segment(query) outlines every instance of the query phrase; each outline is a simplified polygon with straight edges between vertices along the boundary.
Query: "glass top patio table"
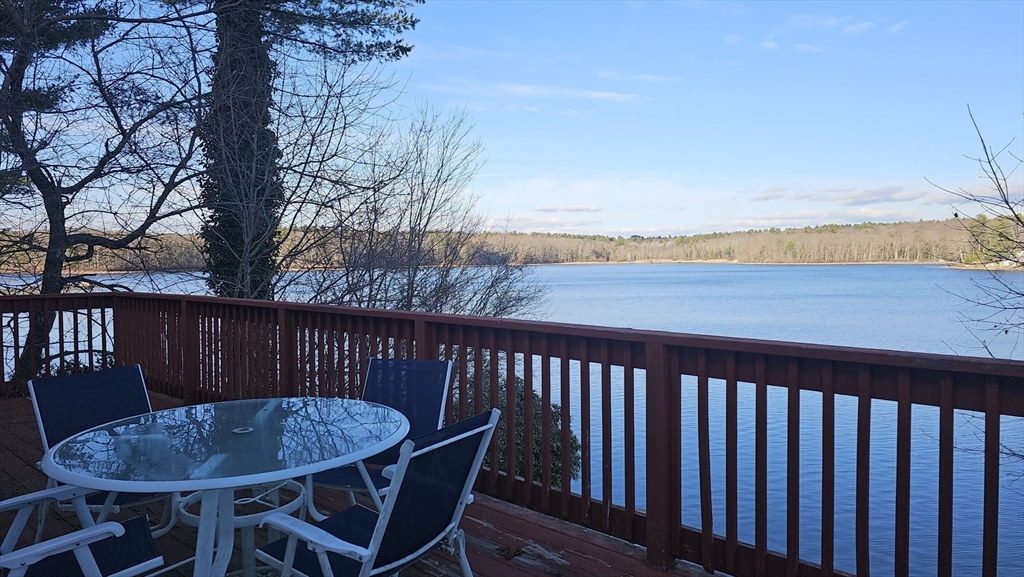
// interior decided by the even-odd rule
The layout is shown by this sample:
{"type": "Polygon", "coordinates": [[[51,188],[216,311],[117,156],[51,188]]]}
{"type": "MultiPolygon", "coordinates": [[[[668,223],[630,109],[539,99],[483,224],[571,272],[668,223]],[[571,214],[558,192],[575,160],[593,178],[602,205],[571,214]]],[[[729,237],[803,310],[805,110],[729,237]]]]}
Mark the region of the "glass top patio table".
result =
{"type": "Polygon", "coordinates": [[[234,488],[292,478],[356,462],[397,444],[407,433],[410,424],[400,412],[382,405],[350,399],[301,397],[231,401],[175,408],[119,420],[82,432],[53,447],[42,459],[42,471],[59,482],[99,490],[130,492],[174,492],[234,488]]]}

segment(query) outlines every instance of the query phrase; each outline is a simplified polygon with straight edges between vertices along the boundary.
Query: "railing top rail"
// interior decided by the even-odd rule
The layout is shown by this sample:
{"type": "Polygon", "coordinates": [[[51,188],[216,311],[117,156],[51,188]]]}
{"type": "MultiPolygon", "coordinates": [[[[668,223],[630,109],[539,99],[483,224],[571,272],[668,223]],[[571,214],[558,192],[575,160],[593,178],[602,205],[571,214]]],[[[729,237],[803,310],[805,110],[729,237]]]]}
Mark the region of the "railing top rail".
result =
{"type": "Polygon", "coordinates": [[[285,309],[289,311],[334,314],[348,314],[487,329],[556,334],[568,337],[609,340],[742,353],[794,357],[841,362],[873,364],[893,367],[942,371],[978,373],[1024,379],[1024,361],[1013,359],[1001,359],[889,350],[682,333],[641,329],[607,327],[531,320],[441,314],[328,305],[204,296],[124,292],[120,293],[86,293],[0,297],[0,310],[7,310],[1,303],[11,300],[80,299],[102,299],[119,298],[231,305],[270,309],[285,309]]]}

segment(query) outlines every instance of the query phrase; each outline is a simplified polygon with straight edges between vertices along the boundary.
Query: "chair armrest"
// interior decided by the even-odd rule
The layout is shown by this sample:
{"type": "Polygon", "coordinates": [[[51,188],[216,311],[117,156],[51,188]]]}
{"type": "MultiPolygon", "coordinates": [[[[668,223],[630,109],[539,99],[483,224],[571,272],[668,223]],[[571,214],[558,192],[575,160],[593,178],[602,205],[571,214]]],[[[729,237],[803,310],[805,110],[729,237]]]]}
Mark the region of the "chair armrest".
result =
{"type": "Polygon", "coordinates": [[[387,479],[392,480],[397,469],[397,464],[388,465],[381,470],[381,476],[387,479]]]}
{"type": "Polygon", "coordinates": [[[77,497],[82,497],[96,491],[68,485],[56,487],[30,493],[9,499],[0,502],[0,512],[10,511],[32,506],[47,501],[63,501],[70,500],[77,497]]]}
{"type": "Polygon", "coordinates": [[[125,530],[121,524],[114,522],[107,522],[28,546],[5,555],[0,556],[0,568],[12,569],[31,565],[51,555],[79,548],[112,536],[118,537],[124,534],[125,530]]]}
{"type": "Polygon", "coordinates": [[[302,539],[306,541],[309,549],[314,552],[329,551],[363,562],[367,561],[373,555],[368,549],[347,542],[309,523],[282,513],[273,513],[266,516],[260,524],[261,528],[266,524],[302,539]]]}

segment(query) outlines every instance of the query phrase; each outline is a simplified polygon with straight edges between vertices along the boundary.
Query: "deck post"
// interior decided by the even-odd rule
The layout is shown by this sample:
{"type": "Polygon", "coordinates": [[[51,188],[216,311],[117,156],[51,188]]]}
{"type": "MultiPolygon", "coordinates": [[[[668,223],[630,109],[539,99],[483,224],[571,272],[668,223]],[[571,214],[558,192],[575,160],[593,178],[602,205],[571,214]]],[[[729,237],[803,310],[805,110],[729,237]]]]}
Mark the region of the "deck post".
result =
{"type": "Polygon", "coordinates": [[[671,394],[668,356],[665,345],[648,342],[646,346],[646,471],[646,528],[647,564],[660,569],[670,569],[675,563],[672,553],[672,521],[671,508],[673,488],[671,484],[671,476],[669,452],[671,434],[670,425],[671,394]]]}
{"type": "Polygon", "coordinates": [[[183,398],[187,404],[199,402],[199,391],[203,388],[200,357],[200,350],[199,321],[197,305],[184,296],[180,300],[180,314],[178,324],[178,341],[182,351],[181,357],[183,362],[180,387],[183,398]]]}
{"type": "Polygon", "coordinates": [[[113,347],[114,366],[123,366],[127,364],[128,349],[127,349],[129,337],[127,333],[128,329],[127,309],[123,305],[123,297],[116,295],[113,298],[112,311],[113,347]]]}
{"type": "Polygon", "coordinates": [[[297,356],[296,328],[288,309],[285,304],[279,304],[277,308],[277,321],[279,334],[278,347],[278,357],[280,376],[280,391],[282,396],[295,396],[299,395],[298,370],[298,364],[299,360],[297,356]]]}

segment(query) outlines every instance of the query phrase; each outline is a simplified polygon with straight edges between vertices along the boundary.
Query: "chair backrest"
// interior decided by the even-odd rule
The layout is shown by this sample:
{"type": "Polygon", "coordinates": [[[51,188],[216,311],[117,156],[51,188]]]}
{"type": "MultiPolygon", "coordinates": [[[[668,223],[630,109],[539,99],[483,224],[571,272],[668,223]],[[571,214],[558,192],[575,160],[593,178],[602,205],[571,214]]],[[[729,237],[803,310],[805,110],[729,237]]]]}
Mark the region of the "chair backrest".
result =
{"type": "MultiPolygon", "coordinates": [[[[446,402],[452,365],[451,361],[441,361],[410,359],[392,359],[370,358],[366,378],[363,383],[362,400],[382,404],[399,411],[409,420],[410,428],[407,438],[412,439],[440,429],[443,424],[444,408],[446,402]]],[[[365,462],[385,465],[395,463],[398,458],[399,447],[397,446],[365,462]]]]}
{"type": "Polygon", "coordinates": [[[500,414],[499,410],[493,409],[403,444],[398,465],[371,541],[370,550],[378,543],[373,563],[373,573],[394,573],[430,550],[443,538],[457,529],[500,414]]]}
{"type": "Polygon", "coordinates": [[[120,419],[152,412],[140,365],[133,365],[93,372],[79,373],[56,377],[30,380],[28,385],[44,450],[49,448],[69,437],[96,426],[120,419]]]}

